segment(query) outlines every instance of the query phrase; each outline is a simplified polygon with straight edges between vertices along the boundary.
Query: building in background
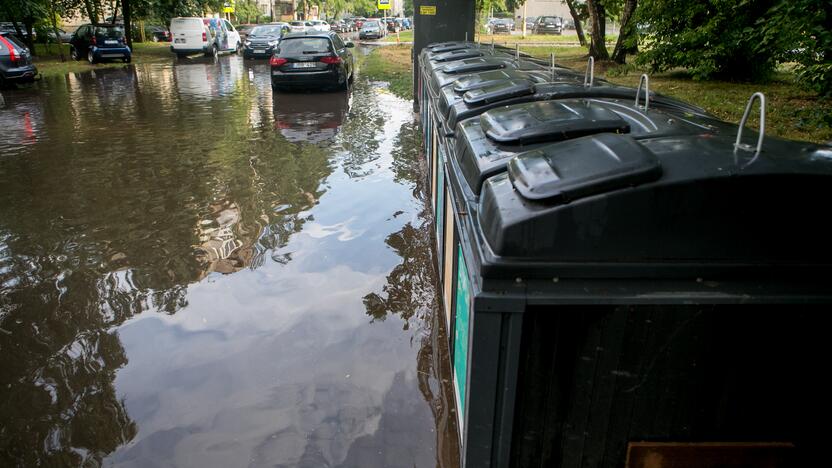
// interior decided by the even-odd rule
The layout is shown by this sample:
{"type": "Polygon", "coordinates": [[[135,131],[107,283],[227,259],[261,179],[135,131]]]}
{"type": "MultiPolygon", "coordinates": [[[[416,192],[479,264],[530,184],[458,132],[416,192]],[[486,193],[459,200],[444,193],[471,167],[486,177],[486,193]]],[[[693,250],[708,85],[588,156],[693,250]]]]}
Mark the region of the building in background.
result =
{"type": "MultiPolygon", "coordinates": [[[[525,6],[526,16],[530,17],[547,16],[558,16],[564,18],[571,18],[569,10],[566,4],[561,0],[527,0],[525,6]]],[[[515,10],[514,17],[523,17],[524,13],[524,5],[515,10]]]]}

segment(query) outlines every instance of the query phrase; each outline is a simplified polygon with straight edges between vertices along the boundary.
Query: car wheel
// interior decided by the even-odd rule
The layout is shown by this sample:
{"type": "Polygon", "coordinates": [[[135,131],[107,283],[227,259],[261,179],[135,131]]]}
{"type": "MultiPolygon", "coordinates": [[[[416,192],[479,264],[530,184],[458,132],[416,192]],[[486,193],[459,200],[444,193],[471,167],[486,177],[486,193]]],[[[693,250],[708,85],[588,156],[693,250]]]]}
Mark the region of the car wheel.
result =
{"type": "Polygon", "coordinates": [[[76,47],[71,47],[70,50],[70,55],[73,60],[78,61],[82,58],[80,56],[78,53],[77,49],[74,48],[76,47]]]}
{"type": "Polygon", "coordinates": [[[131,56],[126,56],[128,57],[124,57],[123,60],[124,63],[131,63],[131,56]]]}
{"type": "Polygon", "coordinates": [[[96,63],[94,55],[92,50],[89,50],[87,56],[88,61],[90,64],[94,64],[96,63]]]}

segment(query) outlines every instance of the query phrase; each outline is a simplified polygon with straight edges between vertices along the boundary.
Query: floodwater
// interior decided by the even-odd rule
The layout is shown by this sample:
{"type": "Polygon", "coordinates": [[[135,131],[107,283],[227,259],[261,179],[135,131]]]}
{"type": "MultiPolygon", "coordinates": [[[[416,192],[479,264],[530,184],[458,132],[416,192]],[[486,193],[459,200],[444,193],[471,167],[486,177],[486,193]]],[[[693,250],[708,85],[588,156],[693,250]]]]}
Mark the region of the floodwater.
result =
{"type": "Polygon", "coordinates": [[[95,71],[42,81],[34,88],[4,91],[0,111],[0,466],[106,466],[454,467],[458,456],[446,350],[439,319],[417,130],[410,104],[388,93],[383,85],[359,78],[351,93],[272,94],[266,62],[251,63],[233,55],[214,62],[203,59],[95,71]]]}

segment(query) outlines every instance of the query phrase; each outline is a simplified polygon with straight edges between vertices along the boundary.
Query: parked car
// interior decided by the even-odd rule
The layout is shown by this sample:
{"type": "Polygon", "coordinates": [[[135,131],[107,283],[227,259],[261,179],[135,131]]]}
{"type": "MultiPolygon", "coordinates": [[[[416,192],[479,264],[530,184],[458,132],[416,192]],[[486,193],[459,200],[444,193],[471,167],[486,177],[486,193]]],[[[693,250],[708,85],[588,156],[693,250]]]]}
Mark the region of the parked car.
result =
{"type": "Polygon", "coordinates": [[[37,69],[32,63],[30,51],[16,36],[5,31],[0,31],[0,89],[8,84],[32,82],[37,74],[37,69]]]}
{"type": "Polygon", "coordinates": [[[490,33],[493,34],[510,34],[512,30],[513,26],[513,21],[510,19],[498,19],[492,23],[490,33]]]}
{"type": "Polygon", "coordinates": [[[381,38],[385,36],[385,28],[381,26],[381,22],[373,20],[369,20],[364,22],[361,29],[359,33],[359,39],[367,39],[372,38],[377,39],[381,38]]]}
{"type": "Polygon", "coordinates": [[[270,61],[272,85],[273,89],[280,90],[289,87],[327,87],[334,86],[346,90],[354,77],[354,58],[351,50],[354,46],[352,42],[345,42],[335,33],[330,31],[321,33],[291,33],[281,40],[270,61]]]}
{"type": "Polygon", "coordinates": [[[181,17],[172,19],[170,28],[173,39],[171,46],[171,51],[180,57],[191,54],[200,53],[215,57],[222,52],[236,52],[242,49],[242,44],[239,33],[227,20],[220,18],[181,17]]]}
{"type": "Polygon", "coordinates": [[[307,30],[318,32],[323,32],[330,31],[330,26],[327,22],[319,20],[311,20],[307,23],[311,23],[307,30]]]}
{"type": "Polygon", "coordinates": [[[541,16],[536,20],[533,32],[535,34],[556,34],[558,35],[562,34],[562,18],[554,16],[541,16]]]}
{"type": "Polygon", "coordinates": [[[169,30],[163,26],[150,25],[145,28],[145,37],[152,42],[171,42],[171,35],[169,30]]]}
{"type": "Polygon", "coordinates": [[[307,24],[308,25],[309,23],[302,21],[290,21],[292,22],[289,22],[291,32],[305,32],[308,28],[307,24]]]}
{"type": "Polygon", "coordinates": [[[131,62],[132,52],[127,44],[123,28],[119,25],[109,24],[85,24],[77,29],[70,40],[70,56],[75,60],[81,60],[85,58],[92,64],[102,61],[114,59],[121,60],[126,63],[131,62]]]}
{"type": "Polygon", "coordinates": [[[573,19],[569,18],[565,18],[564,20],[563,18],[563,29],[575,29],[575,24],[573,19]]]}
{"type": "Polygon", "coordinates": [[[525,24],[526,30],[531,31],[533,30],[537,17],[533,16],[529,17],[526,17],[524,21],[525,21],[525,24]]]}
{"type": "Polygon", "coordinates": [[[272,23],[274,24],[261,25],[252,29],[244,43],[244,47],[243,51],[245,59],[254,58],[269,58],[283,36],[290,33],[289,25],[285,23],[272,23]]]}
{"type": "MultiPolygon", "coordinates": [[[[17,31],[14,26],[13,22],[0,22],[0,32],[6,32],[18,36],[17,31]]],[[[28,35],[28,33],[23,23],[17,21],[17,25],[20,31],[19,38],[24,42],[28,35]]],[[[37,33],[33,30],[32,32],[34,41],[37,39],[37,33]]]]}
{"type": "Polygon", "coordinates": [[[388,32],[396,33],[400,31],[400,27],[398,23],[392,18],[388,18],[386,21],[386,28],[388,32]]]}
{"type": "Polygon", "coordinates": [[[59,28],[58,31],[58,35],[57,39],[54,31],[50,30],[47,32],[47,36],[50,42],[54,43],[59,41],[62,43],[69,43],[71,39],[72,35],[64,30],[59,28]]]}

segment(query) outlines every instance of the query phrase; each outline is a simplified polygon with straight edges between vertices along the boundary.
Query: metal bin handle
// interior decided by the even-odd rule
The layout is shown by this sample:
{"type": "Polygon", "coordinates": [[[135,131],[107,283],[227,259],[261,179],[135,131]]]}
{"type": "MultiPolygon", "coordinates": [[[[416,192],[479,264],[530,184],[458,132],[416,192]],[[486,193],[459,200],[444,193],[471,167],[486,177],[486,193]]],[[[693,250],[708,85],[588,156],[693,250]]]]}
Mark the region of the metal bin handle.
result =
{"type": "Polygon", "coordinates": [[[760,102],[760,123],[759,134],[755,154],[759,154],[762,148],[763,141],[765,134],[765,95],[761,92],[755,92],[750,98],[747,104],[742,118],[740,122],[736,140],[734,146],[734,152],[736,153],[737,149],[751,150],[750,145],[745,145],[741,143],[742,135],[743,131],[748,119],[753,103],[756,98],[759,98],[760,102]]]}
{"type": "Polygon", "coordinates": [[[647,114],[649,107],[649,78],[647,74],[642,74],[640,79],[635,98],[635,102],[634,104],[637,109],[639,106],[639,99],[642,88],[643,84],[644,94],[644,103],[645,101],[644,110],[647,114]]]}

